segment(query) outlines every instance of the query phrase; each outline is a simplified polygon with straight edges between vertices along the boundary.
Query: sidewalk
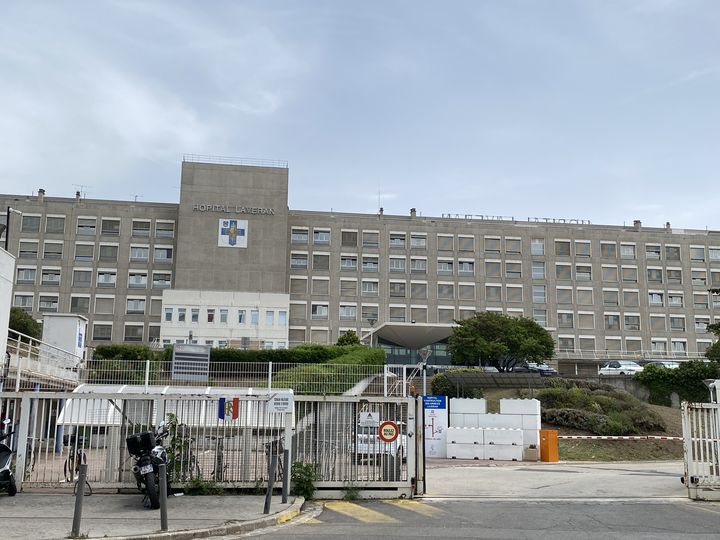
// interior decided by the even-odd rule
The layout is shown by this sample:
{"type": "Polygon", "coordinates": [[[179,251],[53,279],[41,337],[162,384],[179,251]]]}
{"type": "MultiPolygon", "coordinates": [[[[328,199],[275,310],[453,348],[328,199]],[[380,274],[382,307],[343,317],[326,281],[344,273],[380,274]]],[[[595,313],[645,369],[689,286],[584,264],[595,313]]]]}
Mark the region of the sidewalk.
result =
{"type": "MultiPolygon", "coordinates": [[[[269,515],[262,515],[264,496],[186,496],[168,498],[168,515],[169,531],[174,532],[191,529],[205,529],[222,526],[231,521],[246,524],[248,530],[276,524],[296,516],[303,498],[290,497],[287,504],[282,504],[280,495],[273,498],[269,515]]],[[[19,493],[15,498],[0,494],[0,510],[2,518],[4,539],[62,539],[68,537],[72,527],[75,498],[69,494],[19,493]]],[[[160,532],[160,511],[145,509],[142,504],[142,494],[95,494],[84,498],[80,533],[86,538],[137,536],[151,538],[160,532]]],[[[189,538],[189,535],[164,533],[156,538],[171,539],[189,538]]],[[[219,530],[219,535],[235,532],[234,530],[219,530]]]]}

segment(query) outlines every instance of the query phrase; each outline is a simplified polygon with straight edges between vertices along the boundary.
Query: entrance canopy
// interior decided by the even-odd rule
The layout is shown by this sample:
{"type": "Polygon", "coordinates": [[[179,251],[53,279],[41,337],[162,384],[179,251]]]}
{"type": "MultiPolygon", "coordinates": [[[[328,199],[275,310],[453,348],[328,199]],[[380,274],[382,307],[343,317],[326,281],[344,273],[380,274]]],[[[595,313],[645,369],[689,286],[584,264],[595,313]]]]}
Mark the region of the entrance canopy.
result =
{"type": "Polygon", "coordinates": [[[406,348],[413,349],[419,349],[448,338],[456,324],[421,323],[411,323],[387,322],[372,331],[373,339],[377,340],[379,338],[406,348]]]}

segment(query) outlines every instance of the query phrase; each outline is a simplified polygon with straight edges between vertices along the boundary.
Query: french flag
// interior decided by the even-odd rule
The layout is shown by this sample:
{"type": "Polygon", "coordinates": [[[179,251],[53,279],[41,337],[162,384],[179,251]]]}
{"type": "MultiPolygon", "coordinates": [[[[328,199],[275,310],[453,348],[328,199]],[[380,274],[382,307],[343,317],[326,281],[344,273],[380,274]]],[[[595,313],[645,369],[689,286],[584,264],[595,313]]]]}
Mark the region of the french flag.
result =
{"type": "Polygon", "coordinates": [[[237,419],[239,416],[239,398],[232,398],[231,400],[227,400],[223,397],[218,399],[218,418],[222,420],[229,419],[237,419]]]}

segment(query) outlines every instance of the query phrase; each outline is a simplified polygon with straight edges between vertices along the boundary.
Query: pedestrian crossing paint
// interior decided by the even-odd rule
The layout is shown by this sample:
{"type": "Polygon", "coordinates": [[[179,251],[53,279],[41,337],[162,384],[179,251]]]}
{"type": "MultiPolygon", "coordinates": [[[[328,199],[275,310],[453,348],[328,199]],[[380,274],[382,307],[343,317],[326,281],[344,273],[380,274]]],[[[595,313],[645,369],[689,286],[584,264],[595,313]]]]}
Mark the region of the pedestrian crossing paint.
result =
{"type": "Polygon", "coordinates": [[[351,518],[361,522],[370,523],[398,523],[397,519],[383,513],[355,503],[346,501],[329,501],[324,504],[327,509],[351,518]]]}
{"type": "MultiPolygon", "coordinates": [[[[367,505],[346,501],[329,501],[324,504],[326,509],[350,518],[357,521],[368,523],[399,523],[398,514],[398,509],[405,510],[428,517],[437,517],[444,512],[428,504],[412,500],[394,499],[396,500],[380,501],[370,503],[373,507],[371,508],[367,505]]],[[[317,522],[320,523],[325,522],[321,515],[317,522]]]]}

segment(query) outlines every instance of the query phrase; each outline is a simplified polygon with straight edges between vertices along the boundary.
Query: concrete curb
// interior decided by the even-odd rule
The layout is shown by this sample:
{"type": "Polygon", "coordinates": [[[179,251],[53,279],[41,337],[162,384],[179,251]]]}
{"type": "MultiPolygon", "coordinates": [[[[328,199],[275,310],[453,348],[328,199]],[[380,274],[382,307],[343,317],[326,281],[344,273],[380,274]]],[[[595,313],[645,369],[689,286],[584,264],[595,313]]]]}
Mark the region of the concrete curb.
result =
{"type": "Polygon", "coordinates": [[[199,538],[209,538],[215,536],[224,536],[234,534],[241,534],[284,523],[300,514],[301,508],[305,501],[304,497],[296,497],[290,507],[278,513],[254,520],[239,522],[228,521],[225,525],[201,529],[196,529],[150,533],[130,536],[92,537],[90,538],[107,538],[113,540],[189,540],[199,538]]]}

